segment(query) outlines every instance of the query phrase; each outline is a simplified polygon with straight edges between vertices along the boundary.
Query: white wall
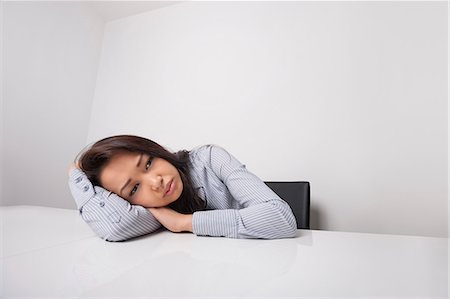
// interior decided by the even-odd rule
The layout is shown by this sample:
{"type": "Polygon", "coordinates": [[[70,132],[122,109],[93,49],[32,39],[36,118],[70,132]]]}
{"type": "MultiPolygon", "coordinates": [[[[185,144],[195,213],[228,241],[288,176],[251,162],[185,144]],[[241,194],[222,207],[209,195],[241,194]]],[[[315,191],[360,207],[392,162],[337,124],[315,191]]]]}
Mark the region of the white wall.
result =
{"type": "Polygon", "coordinates": [[[4,177],[2,181],[3,205],[14,205],[21,204],[73,208],[77,207],[70,194],[67,182],[67,171],[69,163],[86,143],[88,124],[90,115],[104,24],[103,20],[82,2],[3,2],[4,14],[3,41],[5,46],[2,59],[3,63],[4,110],[2,118],[4,129],[3,165],[4,177]]]}
{"type": "MultiPolygon", "coordinates": [[[[2,205],[3,199],[3,151],[4,145],[3,141],[4,137],[3,138],[4,127],[3,122],[4,124],[4,111],[3,107],[4,97],[4,92],[3,79],[0,78],[0,206],[2,205]]],[[[4,45],[3,34],[4,12],[3,5],[3,1],[0,1],[0,71],[3,77],[3,49],[4,45]]],[[[0,226],[2,226],[4,222],[0,221],[0,226]]],[[[0,284],[2,284],[2,280],[0,276],[0,284]]],[[[0,227],[0,232],[4,231],[0,227]]],[[[0,245],[0,247],[0,252],[2,249],[0,245]]]]}
{"type": "MultiPolygon", "coordinates": [[[[4,119],[3,100],[4,96],[3,79],[0,79],[0,206],[2,205],[3,199],[3,149],[4,145],[3,140],[3,127],[4,119]]],[[[0,72],[3,77],[3,48],[4,44],[3,35],[3,25],[4,21],[3,16],[4,11],[3,6],[3,1],[0,1],[0,72]]],[[[4,228],[3,219],[3,215],[0,220],[0,256],[3,257],[4,255],[4,240],[3,236],[4,228]]],[[[0,297],[3,297],[4,283],[4,273],[3,268],[0,272],[0,297]]]]}
{"type": "Polygon", "coordinates": [[[146,136],[173,150],[188,149],[200,144],[213,143],[222,145],[264,180],[305,180],[310,182],[312,207],[311,223],[312,229],[447,237],[447,171],[448,159],[447,138],[447,4],[443,2],[187,2],[110,22],[106,26],[89,130],[88,143],[110,135],[126,133],[146,136]]]}

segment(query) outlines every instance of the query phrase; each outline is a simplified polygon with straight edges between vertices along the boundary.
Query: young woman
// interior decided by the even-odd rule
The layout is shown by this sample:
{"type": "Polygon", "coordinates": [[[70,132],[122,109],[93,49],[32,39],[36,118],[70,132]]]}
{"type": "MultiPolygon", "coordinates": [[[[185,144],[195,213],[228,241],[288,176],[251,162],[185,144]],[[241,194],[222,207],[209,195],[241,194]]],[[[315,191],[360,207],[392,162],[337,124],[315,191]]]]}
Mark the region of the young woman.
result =
{"type": "Polygon", "coordinates": [[[236,238],[255,238],[270,239],[295,237],[297,230],[296,220],[290,207],[259,178],[247,170],[245,166],[223,148],[217,145],[204,145],[189,151],[183,150],[172,153],[153,141],[142,137],[130,135],[117,135],[99,140],[81,154],[80,158],[69,167],[69,186],[82,218],[94,231],[97,235],[107,241],[121,241],[153,232],[163,226],[173,232],[191,232],[200,236],[212,236],[236,238]]]}

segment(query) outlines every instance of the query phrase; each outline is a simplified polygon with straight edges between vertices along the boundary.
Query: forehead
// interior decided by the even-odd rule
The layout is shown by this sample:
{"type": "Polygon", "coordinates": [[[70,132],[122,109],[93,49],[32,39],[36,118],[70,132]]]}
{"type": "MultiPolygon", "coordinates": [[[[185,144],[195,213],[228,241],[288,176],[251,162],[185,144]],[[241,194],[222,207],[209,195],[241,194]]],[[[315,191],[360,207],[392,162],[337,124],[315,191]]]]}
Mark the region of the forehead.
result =
{"type": "Polygon", "coordinates": [[[100,173],[100,182],[105,188],[113,191],[117,191],[117,189],[122,187],[122,184],[124,184],[136,169],[137,162],[141,154],[139,153],[124,152],[120,152],[111,157],[109,162],[105,165],[100,173]]]}
{"type": "MultiPolygon", "coordinates": [[[[140,156],[140,153],[130,152],[126,151],[122,151],[117,153],[112,156],[107,164],[107,165],[114,166],[121,166],[131,164],[134,162],[137,162],[138,156],[140,156]]],[[[135,167],[136,163],[134,163],[135,167]]]]}

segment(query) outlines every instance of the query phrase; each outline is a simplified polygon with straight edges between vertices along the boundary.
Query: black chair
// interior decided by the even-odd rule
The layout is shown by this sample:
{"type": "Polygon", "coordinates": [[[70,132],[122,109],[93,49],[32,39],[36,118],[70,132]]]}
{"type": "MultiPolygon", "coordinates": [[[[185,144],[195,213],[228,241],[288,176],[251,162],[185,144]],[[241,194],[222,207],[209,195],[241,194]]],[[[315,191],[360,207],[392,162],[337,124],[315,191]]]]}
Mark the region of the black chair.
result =
{"type": "Polygon", "coordinates": [[[280,181],[268,181],[264,183],[275,192],[281,198],[289,204],[293,212],[297,222],[297,229],[310,229],[309,221],[310,209],[310,186],[309,182],[301,181],[290,182],[280,181]]]}

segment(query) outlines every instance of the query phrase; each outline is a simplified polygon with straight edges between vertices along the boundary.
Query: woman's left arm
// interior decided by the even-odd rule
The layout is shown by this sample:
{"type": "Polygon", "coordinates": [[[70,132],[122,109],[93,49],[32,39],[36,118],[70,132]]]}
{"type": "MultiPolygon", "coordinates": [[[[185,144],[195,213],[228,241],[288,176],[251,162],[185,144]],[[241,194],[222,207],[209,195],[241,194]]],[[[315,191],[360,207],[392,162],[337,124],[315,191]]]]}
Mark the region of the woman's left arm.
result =
{"type": "Polygon", "coordinates": [[[206,165],[226,186],[235,200],[237,200],[243,208],[239,209],[209,210],[211,211],[198,211],[193,214],[192,221],[192,231],[197,235],[220,236],[235,238],[260,238],[267,239],[288,238],[295,237],[297,233],[297,225],[296,220],[289,205],[283,200],[258,177],[246,169],[246,167],[222,147],[213,145],[207,148],[208,153],[207,158],[206,165]]]}

